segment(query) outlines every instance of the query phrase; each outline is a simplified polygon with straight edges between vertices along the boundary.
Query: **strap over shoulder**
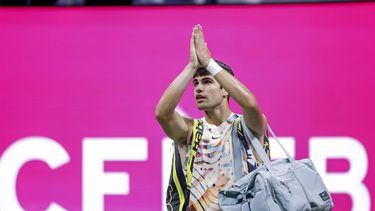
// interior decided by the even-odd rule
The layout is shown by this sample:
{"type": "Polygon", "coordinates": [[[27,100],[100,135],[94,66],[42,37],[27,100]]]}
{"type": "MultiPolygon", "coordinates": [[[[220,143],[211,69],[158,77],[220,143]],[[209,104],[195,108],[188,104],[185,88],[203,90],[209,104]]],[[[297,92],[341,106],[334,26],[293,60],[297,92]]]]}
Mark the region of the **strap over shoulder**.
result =
{"type": "MultiPolygon", "coordinates": [[[[246,151],[250,149],[251,143],[250,144],[247,140],[251,139],[250,138],[250,137],[245,138],[245,134],[243,131],[243,127],[241,123],[241,118],[243,118],[242,115],[241,117],[235,120],[234,124],[237,130],[237,134],[239,138],[242,142],[244,147],[245,147],[246,151]]],[[[264,141],[263,148],[264,149],[266,153],[270,160],[270,152],[269,141],[267,131],[264,137],[264,141]]],[[[263,162],[256,160],[260,163],[262,163],[263,162]]],[[[252,133],[254,132],[249,129],[252,133]]],[[[253,153],[254,155],[254,150],[253,153]]]]}

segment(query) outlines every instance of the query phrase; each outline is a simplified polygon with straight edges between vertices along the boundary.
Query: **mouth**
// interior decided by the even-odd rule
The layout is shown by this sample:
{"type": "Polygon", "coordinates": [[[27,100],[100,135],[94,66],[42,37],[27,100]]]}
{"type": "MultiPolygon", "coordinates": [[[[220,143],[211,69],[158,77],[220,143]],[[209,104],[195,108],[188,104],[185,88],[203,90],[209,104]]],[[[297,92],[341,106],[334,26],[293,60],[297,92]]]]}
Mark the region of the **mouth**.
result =
{"type": "Polygon", "coordinates": [[[202,95],[198,94],[199,95],[195,95],[197,96],[195,97],[197,101],[200,100],[206,99],[207,98],[202,95]]]}

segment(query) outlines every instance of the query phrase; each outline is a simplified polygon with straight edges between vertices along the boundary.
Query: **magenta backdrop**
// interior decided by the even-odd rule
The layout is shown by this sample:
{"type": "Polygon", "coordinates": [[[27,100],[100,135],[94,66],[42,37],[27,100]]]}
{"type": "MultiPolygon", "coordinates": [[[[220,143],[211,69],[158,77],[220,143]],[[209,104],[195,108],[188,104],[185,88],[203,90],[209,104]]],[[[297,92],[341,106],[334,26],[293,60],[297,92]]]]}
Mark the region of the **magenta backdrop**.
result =
{"type": "MultiPolygon", "coordinates": [[[[206,33],[206,39],[214,57],[224,61],[232,66],[238,78],[254,92],[271,125],[280,136],[293,136],[297,141],[296,158],[309,157],[308,140],[314,136],[349,136],[358,140],[366,147],[369,163],[365,183],[371,195],[371,199],[375,199],[374,137],[371,133],[375,120],[374,104],[375,98],[375,3],[346,3],[341,4],[323,4],[205,7],[102,7],[80,8],[0,8],[0,155],[13,143],[21,138],[32,136],[41,136],[53,139],[64,147],[70,156],[70,162],[52,171],[44,162],[33,161],[24,165],[18,175],[17,184],[18,199],[25,210],[44,210],[50,202],[54,201],[69,210],[81,210],[82,198],[82,140],[86,137],[145,137],[148,141],[148,157],[146,161],[132,162],[106,162],[106,171],[128,172],[130,176],[130,191],[128,195],[105,197],[105,210],[161,210],[161,141],[165,136],[154,117],[154,108],[161,94],[187,63],[189,38],[193,24],[201,23],[206,33]]],[[[195,107],[190,84],[180,105],[183,110],[195,118],[202,115],[195,107]]],[[[352,203],[349,194],[332,194],[338,211],[351,210],[352,203]]],[[[344,171],[349,168],[347,162],[337,161],[328,166],[334,171],[344,171]]],[[[239,111],[239,107],[231,103],[235,111],[239,111]]]]}

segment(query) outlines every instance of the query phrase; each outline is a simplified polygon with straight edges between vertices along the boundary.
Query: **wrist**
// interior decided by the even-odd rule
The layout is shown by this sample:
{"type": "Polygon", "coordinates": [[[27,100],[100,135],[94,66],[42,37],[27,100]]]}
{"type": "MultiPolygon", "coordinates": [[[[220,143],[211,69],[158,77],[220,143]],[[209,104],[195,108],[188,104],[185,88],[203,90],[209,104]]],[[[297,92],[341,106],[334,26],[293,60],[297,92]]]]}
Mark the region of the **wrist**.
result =
{"type": "Polygon", "coordinates": [[[222,70],[221,66],[217,64],[215,60],[211,58],[210,57],[208,65],[206,67],[207,71],[211,73],[210,74],[214,76],[222,70]]]}
{"type": "Polygon", "coordinates": [[[187,68],[188,68],[195,71],[196,70],[198,69],[199,65],[189,62],[186,67],[187,68]]]}
{"type": "Polygon", "coordinates": [[[201,66],[205,68],[207,68],[212,58],[208,58],[208,59],[203,62],[202,60],[201,65],[201,66]]]}

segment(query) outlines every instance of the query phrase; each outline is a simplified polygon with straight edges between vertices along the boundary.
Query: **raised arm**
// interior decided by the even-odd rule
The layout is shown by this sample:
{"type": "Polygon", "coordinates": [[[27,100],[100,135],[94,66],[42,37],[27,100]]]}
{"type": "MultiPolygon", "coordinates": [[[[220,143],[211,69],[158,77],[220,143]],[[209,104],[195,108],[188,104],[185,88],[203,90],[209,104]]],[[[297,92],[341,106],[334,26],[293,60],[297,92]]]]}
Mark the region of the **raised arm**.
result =
{"type": "MultiPolygon", "coordinates": [[[[233,76],[226,71],[219,71],[214,77],[219,83],[238,104],[242,107],[244,119],[247,125],[255,134],[259,138],[263,137],[265,133],[266,129],[266,120],[258,104],[254,95],[238,80],[233,76]]],[[[202,28],[199,24],[198,27],[194,31],[194,40],[196,49],[196,53],[199,61],[201,65],[207,69],[208,66],[211,60],[211,54],[205,42],[202,28]]]]}
{"type": "Polygon", "coordinates": [[[177,112],[175,110],[189,82],[194,75],[199,65],[196,54],[194,44],[194,39],[193,33],[190,42],[190,57],[188,65],[184,69],[175,79],[170,85],[164,93],[160,99],[156,107],[155,112],[156,117],[161,126],[169,138],[180,144],[186,144],[186,141],[193,128],[193,119],[188,118],[182,116],[177,112]]]}

